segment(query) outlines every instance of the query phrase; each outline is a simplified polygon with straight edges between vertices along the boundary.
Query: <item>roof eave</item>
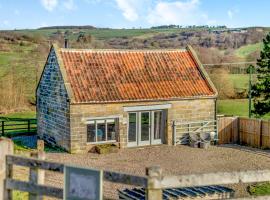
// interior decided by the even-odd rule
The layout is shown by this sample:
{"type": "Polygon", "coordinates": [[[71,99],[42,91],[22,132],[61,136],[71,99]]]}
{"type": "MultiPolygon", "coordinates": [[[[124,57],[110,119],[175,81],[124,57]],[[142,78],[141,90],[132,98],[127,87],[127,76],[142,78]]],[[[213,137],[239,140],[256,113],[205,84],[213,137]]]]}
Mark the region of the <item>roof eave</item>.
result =
{"type": "Polygon", "coordinates": [[[74,102],[76,101],[70,102],[70,105],[90,104],[98,104],[121,103],[125,103],[148,102],[153,102],[170,101],[177,101],[190,100],[207,99],[215,99],[218,97],[215,95],[210,95],[206,96],[201,96],[185,97],[173,98],[169,98],[151,99],[145,99],[129,100],[125,100],[107,101],[96,101],[78,102],[74,102]]]}

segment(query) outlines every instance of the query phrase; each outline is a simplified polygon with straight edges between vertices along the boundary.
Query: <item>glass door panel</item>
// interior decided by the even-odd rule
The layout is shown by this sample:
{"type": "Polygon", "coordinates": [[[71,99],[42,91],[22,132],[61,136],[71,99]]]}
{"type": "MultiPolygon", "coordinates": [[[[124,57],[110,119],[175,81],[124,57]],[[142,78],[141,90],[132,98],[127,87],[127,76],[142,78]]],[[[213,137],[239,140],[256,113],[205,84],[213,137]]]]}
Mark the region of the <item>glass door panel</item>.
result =
{"type": "Polygon", "coordinates": [[[141,112],[140,119],[140,130],[139,134],[140,138],[140,145],[146,145],[150,144],[150,127],[151,123],[150,118],[150,112],[141,112]]]}
{"type": "Polygon", "coordinates": [[[165,127],[165,118],[166,116],[164,111],[160,110],[161,111],[152,111],[152,127],[153,127],[151,131],[152,131],[151,140],[151,144],[161,144],[162,142],[162,138],[164,137],[165,127]]]}
{"type": "Polygon", "coordinates": [[[128,146],[136,146],[137,144],[137,113],[129,113],[128,126],[128,146]]]}

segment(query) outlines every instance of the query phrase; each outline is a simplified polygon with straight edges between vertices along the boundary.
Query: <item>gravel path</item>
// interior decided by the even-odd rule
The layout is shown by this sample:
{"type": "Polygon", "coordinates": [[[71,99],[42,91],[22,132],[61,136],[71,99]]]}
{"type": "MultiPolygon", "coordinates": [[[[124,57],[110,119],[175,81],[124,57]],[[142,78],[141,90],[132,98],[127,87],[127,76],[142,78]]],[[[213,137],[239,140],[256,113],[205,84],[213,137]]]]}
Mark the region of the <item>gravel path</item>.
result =
{"type": "MultiPolygon", "coordinates": [[[[175,175],[196,173],[219,172],[228,172],[242,170],[270,169],[270,153],[266,152],[262,154],[259,154],[251,150],[247,151],[243,150],[243,148],[237,148],[237,146],[213,146],[206,150],[193,148],[186,146],[179,145],[175,147],[171,146],[164,145],[141,148],[120,149],[118,153],[113,153],[104,155],[92,154],[94,153],[74,155],[63,153],[47,153],[47,159],[53,161],[61,162],[69,164],[116,171],[139,175],[145,175],[145,168],[149,166],[161,166],[165,175],[175,175]]],[[[127,186],[105,182],[104,187],[104,192],[106,197],[116,198],[117,193],[116,190],[127,186]]],[[[58,186],[62,185],[63,176],[59,174],[48,172],[46,176],[46,182],[51,185],[58,186]]],[[[232,185],[231,187],[237,190],[236,196],[248,195],[246,191],[245,192],[246,185],[241,185],[232,185]]]]}

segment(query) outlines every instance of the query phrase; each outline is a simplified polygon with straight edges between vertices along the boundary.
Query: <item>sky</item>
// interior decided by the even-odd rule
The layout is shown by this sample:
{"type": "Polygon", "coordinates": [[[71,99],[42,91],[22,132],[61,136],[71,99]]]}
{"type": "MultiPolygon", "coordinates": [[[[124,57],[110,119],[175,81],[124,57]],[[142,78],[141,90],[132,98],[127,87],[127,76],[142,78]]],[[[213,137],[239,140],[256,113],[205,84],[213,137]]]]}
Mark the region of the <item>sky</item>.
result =
{"type": "Polygon", "coordinates": [[[169,24],[173,24],[185,26],[190,25],[211,25],[209,26],[224,25],[231,27],[270,26],[270,0],[0,0],[0,30],[17,29],[29,29],[47,26],[64,25],[92,25],[96,27],[111,28],[144,28],[161,25],[169,24]]]}

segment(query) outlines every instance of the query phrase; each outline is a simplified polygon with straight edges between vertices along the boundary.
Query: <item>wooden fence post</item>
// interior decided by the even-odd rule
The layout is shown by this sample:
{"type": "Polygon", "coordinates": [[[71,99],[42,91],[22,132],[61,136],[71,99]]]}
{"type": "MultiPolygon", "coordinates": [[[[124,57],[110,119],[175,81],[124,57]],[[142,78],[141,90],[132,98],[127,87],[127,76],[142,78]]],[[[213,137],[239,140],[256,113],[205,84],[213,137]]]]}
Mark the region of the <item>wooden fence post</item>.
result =
{"type": "MultiPolygon", "coordinates": [[[[41,185],[44,184],[45,180],[45,171],[37,168],[30,168],[29,178],[29,182],[32,183],[41,185]]],[[[37,143],[37,151],[31,153],[31,157],[43,160],[45,160],[44,143],[44,141],[42,140],[38,140],[37,143]]],[[[29,196],[29,200],[42,200],[43,198],[43,197],[36,194],[30,193],[29,196]]]]}
{"type": "Polygon", "coordinates": [[[262,131],[262,123],[263,123],[261,119],[259,121],[259,148],[261,148],[263,143],[262,140],[263,140],[262,131]]]}
{"type": "Polygon", "coordinates": [[[242,131],[241,128],[241,124],[242,118],[240,117],[238,117],[238,127],[239,141],[239,145],[242,145],[243,141],[242,131]]]}
{"type": "Polygon", "coordinates": [[[10,190],[6,190],[5,183],[5,179],[7,178],[11,178],[12,176],[12,165],[10,165],[6,164],[6,155],[13,155],[14,151],[13,143],[11,139],[5,139],[0,137],[0,200],[11,200],[12,198],[12,191],[10,190]]]}
{"type": "Polygon", "coordinates": [[[162,189],[161,185],[162,175],[162,169],[159,167],[148,167],[150,168],[146,168],[146,175],[148,176],[146,192],[147,197],[145,198],[148,200],[162,200],[162,189]]]}

